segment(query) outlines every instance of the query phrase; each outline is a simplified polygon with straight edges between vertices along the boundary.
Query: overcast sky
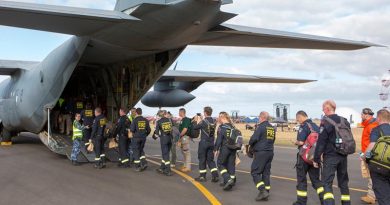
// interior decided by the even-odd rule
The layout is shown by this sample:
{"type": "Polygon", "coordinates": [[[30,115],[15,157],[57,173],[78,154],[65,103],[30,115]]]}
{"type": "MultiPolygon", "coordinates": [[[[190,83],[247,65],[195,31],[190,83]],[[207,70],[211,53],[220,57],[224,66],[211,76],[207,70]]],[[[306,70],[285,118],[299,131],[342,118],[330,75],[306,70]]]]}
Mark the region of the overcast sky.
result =
{"type": "MultiPolygon", "coordinates": [[[[321,105],[324,100],[329,98],[335,100],[339,107],[338,111],[345,116],[353,114],[357,119],[362,107],[372,107],[375,111],[390,103],[379,100],[379,94],[382,90],[381,81],[390,68],[390,50],[386,48],[372,48],[354,51],[318,51],[284,49],[209,47],[190,46],[179,59],[178,70],[190,70],[271,76],[314,79],[319,81],[313,83],[297,85],[259,84],[228,84],[206,83],[193,93],[197,98],[185,107],[193,114],[198,113],[206,104],[214,107],[216,112],[223,111],[240,110],[240,114],[247,115],[257,115],[261,110],[266,110],[272,113],[273,103],[286,103],[291,105],[291,118],[297,110],[306,110],[311,117],[318,118],[322,114],[321,105]]],[[[265,28],[342,38],[353,40],[366,41],[390,46],[390,0],[332,0],[322,1],[300,0],[237,0],[231,5],[223,6],[222,10],[240,14],[228,23],[265,28]]],[[[42,60],[49,52],[70,37],[66,35],[12,28],[0,26],[0,59],[27,60],[42,60]]],[[[25,2],[44,3],[104,9],[113,9],[116,0],[22,0],[25,2]]],[[[147,115],[155,113],[157,109],[148,109],[140,103],[146,110],[147,115]]],[[[177,108],[171,110],[177,114],[177,108]]]]}

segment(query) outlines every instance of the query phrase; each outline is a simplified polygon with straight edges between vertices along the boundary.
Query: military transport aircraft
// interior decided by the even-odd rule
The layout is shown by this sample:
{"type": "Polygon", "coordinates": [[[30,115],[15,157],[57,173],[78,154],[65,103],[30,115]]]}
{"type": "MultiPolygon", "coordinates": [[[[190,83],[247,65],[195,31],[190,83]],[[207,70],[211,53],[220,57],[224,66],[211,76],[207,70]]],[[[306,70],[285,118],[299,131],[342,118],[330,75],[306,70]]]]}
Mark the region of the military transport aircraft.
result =
{"type": "Polygon", "coordinates": [[[54,50],[42,62],[12,61],[0,61],[0,74],[12,76],[0,84],[0,116],[2,128],[2,142],[10,142],[12,136],[23,131],[42,133],[50,121],[50,110],[54,107],[61,96],[76,97],[90,94],[101,101],[105,102],[109,116],[115,112],[114,110],[122,105],[134,106],[144,95],[143,104],[159,107],[183,105],[194,98],[190,93],[205,81],[224,82],[302,83],[308,80],[270,78],[264,77],[178,71],[167,70],[188,45],[280,48],[344,50],[355,50],[377,45],[370,43],[338,39],[227,24],[223,23],[237,15],[219,10],[222,5],[233,3],[233,0],[118,0],[113,11],[5,1],[0,0],[0,25],[54,32],[74,35],[70,39],[54,50]],[[155,90],[147,93],[154,84],[155,90]]]}

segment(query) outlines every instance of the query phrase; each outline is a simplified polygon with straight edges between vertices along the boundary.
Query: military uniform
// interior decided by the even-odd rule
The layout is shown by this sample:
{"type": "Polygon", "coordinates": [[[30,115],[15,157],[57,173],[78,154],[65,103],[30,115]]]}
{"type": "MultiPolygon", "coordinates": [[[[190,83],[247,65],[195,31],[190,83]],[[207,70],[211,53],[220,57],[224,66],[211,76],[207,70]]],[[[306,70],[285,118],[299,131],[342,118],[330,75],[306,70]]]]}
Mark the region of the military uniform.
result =
{"type": "MultiPolygon", "coordinates": [[[[320,169],[313,166],[305,162],[299,154],[297,154],[296,172],[297,174],[297,202],[293,205],[307,205],[307,178],[306,176],[308,173],[313,187],[316,191],[322,204],[324,188],[319,178],[320,176],[320,169]]],[[[307,138],[313,131],[319,134],[319,130],[318,126],[309,119],[300,125],[299,130],[297,136],[297,141],[305,142],[307,138]],[[309,124],[308,126],[309,122],[312,129],[311,131],[309,124]]],[[[300,145],[299,149],[302,147],[300,145]]]]}
{"type": "Polygon", "coordinates": [[[259,191],[259,196],[257,200],[267,200],[269,195],[268,194],[271,188],[270,182],[271,168],[271,164],[273,159],[274,153],[275,129],[268,121],[264,121],[258,125],[256,130],[250,139],[249,144],[252,148],[254,153],[253,161],[251,167],[251,174],[253,178],[254,183],[256,187],[259,191]]]}
{"type": "Polygon", "coordinates": [[[146,157],[145,155],[144,148],[147,136],[150,134],[151,130],[149,122],[147,119],[141,116],[137,116],[133,121],[131,124],[130,129],[133,134],[133,137],[131,145],[132,146],[134,161],[137,171],[140,171],[146,169],[147,165],[146,157]]]}
{"type": "Polygon", "coordinates": [[[172,121],[166,117],[162,117],[157,123],[155,134],[159,135],[162,153],[162,162],[160,167],[161,168],[157,170],[167,175],[171,175],[170,158],[169,153],[170,155],[170,150],[172,146],[172,121]]]}
{"type": "Polygon", "coordinates": [[[93,125],[94,116],[93,112],[95,112],[91,109],[85,109],[87,110],[82,110],[80,114],[81,114],[81,118],[84,126],[89,126],[89,128],[87,128],[83,129],[83,141],[87,144],[85,144],[86,146],[89,145],[89,140],[91,139],[92,123],[93,125]]]}
{"type": "MultiPolygon", "coordinates": [[[[324,205],[334,205],[335,201],[333,193],[333,182],[335,175],[336,170],[337,172],[337,179],[341,194],[341,201],[343,205],[350,205],[351,203],[349,189],[348,185],[349,179],[347,169],[347,156],[339,154],[336,149],[336,134],[335,127],[325,120],[322,120],[320,128],[320,133],[315,152],[314,161],[319,164],[321,163],[321,155],[323,155],[323,161],[322,180],[324,187],[324,205]]],[[[337,123],[341,123],[341,117],[336,114],[328,116],[329,118],[337,123]]]]}
{"type": "MultiPolygon", "coordinates": [[[[388,205],[390,202],[390,175],[385,175],[382,173],[378,173],[375,168],[370,166],[370,161],[369,164],[370,174],[372,179],[374,192],[375,192],[376,199],[378,200],[379,205],[388,205]]],[[[390,136],[390,125],[388,124],[383,124],[373,129],[370,136],[370,142],[373,143],[377,142],[380,137],[385,136],[390,136]]]]}
{"type": "Polygon", "coordinates": [[[129,163],[128,149],[129,145],[128,134],[128,130],[130,127],[130,122],[126,115],[122,116],[120,116],[116,125],[116,128],[113,135],[118,137],[119,144],[120,162],[119,166],[122,167],[126,168],[129,167],[130,161],[129,163]]]}
{"type": "Polygon", "coordinates": [[[199,143],[198,150],[199,167],[200,177],[197,179],[204,180],[206,179],[207,169],[207,164],[212,174],[212,181],[214,182],[218,181],[218,170],[215,163],[214,159],[214,155],[213,150],[214,152],[215,130],[215,123],[216,123],[214,119],[210,117],[207,117],[198,124],[193,127],[194,130],[200,129],[201,131],[201,139],[199,143]]]}
{"type": "Polygon", "coordinates": [[[71,155],[71,159],[74,164],[77,162],[77,157],[80,152],[81,145],[80,141],[82,140],[83,136],[82,132],[85,128],[85,127],[81,125],[79,121],[75,120],[74,119],[73,126],[73,137],[72,135],[73,145],[71,155]]]}
{"type": "Polygon", "coordinates": [[[234,150],[227,147],[227,141],[233,128],[233,125],[229,123],[225,123],[227,124],[222,124],[218,129],[217,133],[218,133],[217,139],[215,145],[214,151],[219,151],[219,154],[217,162],[218,163],[218,167],[223,178],[223,182],[220,184],[224,186],[224,190],[230,190],[234,185],[236,180],[235,171],[236,167],[235,166],[236,156],[237,150],[234,150]]]}
{"type": "Polygon", "coordinates": [[[102,114],[100,115],[95,117],[92,128],[92,133],[91,135],[94,142],[95,159],[96,165],[95,163],[95,168],[104,168],[105,166],[105,162],[104,145],[105,139],[104,135],[104,131],[106,126],[106,119],[102,114]]]}

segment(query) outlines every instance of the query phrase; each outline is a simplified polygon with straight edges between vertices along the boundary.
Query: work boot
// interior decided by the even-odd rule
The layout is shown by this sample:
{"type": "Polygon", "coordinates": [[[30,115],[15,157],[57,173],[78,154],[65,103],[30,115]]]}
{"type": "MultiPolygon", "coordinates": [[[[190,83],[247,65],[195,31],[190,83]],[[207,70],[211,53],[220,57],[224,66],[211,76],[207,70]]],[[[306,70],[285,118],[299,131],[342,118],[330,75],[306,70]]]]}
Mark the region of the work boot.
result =
{"type": "MultiPolygon", "coordinates": [[[[307,205],[302,203],[301,203],[297,201],[292,204],[293,205],[307,205]]],[[[322,204],[322,203],[321,202],[321,204],[322,204]]]]}
{"type": "Polygon", "coordinates": [[[260,190],[258,195],[255,200],[258,201],[268,201],[269,193],[264,190],[260,190]]]}
{"type": "Polygon", "coordinates": [[[160,168],[156,169],[157,172],[161,174],[163,174],[165,172],[161,169],[163,168],[160,168]]]}
{"type": "Polygon", "coordinates": [[[99,162],[96,162],[94,166],[95,169],[101,169],[102,168],[100,160],[99,162]]]}
{"type": "Polygon", "coordinates": [[[224,191],[228,191],[232,189],[234,182],[234,180],[233,179],[229,179],[225,185],[224,185],[223,189],[224,191]]]}
{"type": "Polygon", "coordinates": [[[140,166],[137,166],[135,169],[136,172],[141,172],[142,171],[140,166]]]}
{"type": "Polygon", "coordinates": [[[75,160],[72,160],[72,165],[75,166],[80,166],[81,164],[75,160]]]}
{"type": "Polygon", "coordinates": [[[141,164],[141,171],[143,171],[147,169],[148,165],[147,164],[143,164],[142,166],[141,164]]]}
{"type": "Polygon", "coordinates": [[[217,176],[213,176],[211,181],[214,183],[217,183],[219,181],[219,177],[217,176]]]}
{"type": "Polygon", "coordinates": [[[376,200],[372,197],[368,195],[361,197],[361,201],[367,204],[375,204],[376,202],[376,200]]]}
{"type": "Polygon", "coordinates": [[[129,163],[119,163],[118,166],[120,168],[129,168],[130,167],[129,163]]]}
{"type": "Polygon", "coordinates": [[[171,171],[167,171],[163,173],[165,174],[164,175],[168,176],[172,176],[172,172],[171,171]]]}
{"type": "Polygon", "coordinates": [[[195,177],[195,181],[202,182],[206,182],[207,180],[204,176],[200,176],[196,178],[195,177]]]}

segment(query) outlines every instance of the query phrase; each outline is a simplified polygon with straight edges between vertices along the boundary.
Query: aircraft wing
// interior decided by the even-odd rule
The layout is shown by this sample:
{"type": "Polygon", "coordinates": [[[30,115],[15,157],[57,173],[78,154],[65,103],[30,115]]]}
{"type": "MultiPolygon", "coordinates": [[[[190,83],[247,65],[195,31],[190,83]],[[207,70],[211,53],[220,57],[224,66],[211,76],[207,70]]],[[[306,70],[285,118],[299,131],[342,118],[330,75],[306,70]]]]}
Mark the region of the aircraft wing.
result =
{"type": "Polygon", "coordinates": [[[4,60],[0,60],[0,75],[12,75],[16,72],[22,70],[27,70],[32,67],[39,64],[39,62],[27,61],[20,61],[4,60]]]}
{"type": "Polygon", "coordinates": [[[38,4],[15,2],[4,1],[0,0],[0,25],[47,31],[75,35],[79,36],[92,34],[105,28],[121,23],[136,20],[136,18],[117,11],[109,11],[93,9],[59,6],[38,4]]]}
{"type": "Polygon", "coordinates": [[[283,48],[310,49],[339,50],[352,50],[361,49],[373,46],[381,46],[363,41],[355,41],[333,38],[324,37],[311,35],[287,32],[267,29],[249,27],[227,24],[221,24],[221,25],[205,33],[202,37],[192,44],[193,45],[222,46],[249,47],[283,48]]]}
{"type": "Polygon", "coordinates": [[[295,83],[293,84],[302,83],[306,83],[316,81],[314,80],[301,79],[287,78],[283,78],[269,77],[249,75],[240,75],[232,74],[216,73],[202,72],[186,71],[168,70],[158,81],[164,81],[187,82],[230,82],[253,83],[295,83]]]}

